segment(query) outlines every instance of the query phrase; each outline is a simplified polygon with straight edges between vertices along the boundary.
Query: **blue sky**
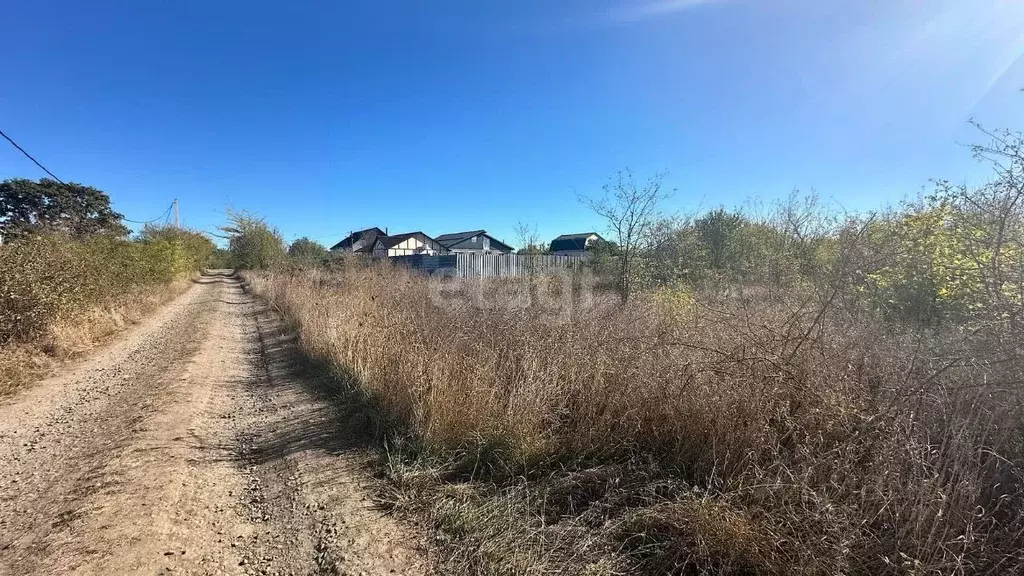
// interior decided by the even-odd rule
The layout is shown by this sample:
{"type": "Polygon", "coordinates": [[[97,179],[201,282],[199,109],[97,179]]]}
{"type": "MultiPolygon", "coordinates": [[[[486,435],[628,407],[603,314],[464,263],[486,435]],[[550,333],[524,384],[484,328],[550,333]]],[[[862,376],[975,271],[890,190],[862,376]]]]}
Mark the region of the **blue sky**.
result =
{"type": "MultiPolygon", "coordinates": [[[[988,176],[962,145],[978,138],[965,123],[971,116],[993,127],[1024,128],[1024,2],[1009,0],[717,0],[320,1],[254,2],[182,0],[171,2],[36,0],[1,7],[6,49],[0,64],[0,126],[60,177],[103,188],[130,219],[158,216],[176,196],[186,224],[209,231],[223,221],[226,206],[255,210],[280,228],[288,240],[304,234],[330,244],[351,230],[377,225],[394,232],[420,229],[432,235],[482,227],[510,241],[517,220],[535,224],[543,236],[600,228],[600,222],[577,203],[576,192],[597,192],[612,172],[627,165],[640,175],[666,169],[677,192],[667,209],[682,210],[784,196],[793,188],[812,189],[850,209],[868,209],[913,195],[933,177],[979,183],[988,176]]],[[[37,168],[2,142],[0,177],[42,177],[37,168]]]]}

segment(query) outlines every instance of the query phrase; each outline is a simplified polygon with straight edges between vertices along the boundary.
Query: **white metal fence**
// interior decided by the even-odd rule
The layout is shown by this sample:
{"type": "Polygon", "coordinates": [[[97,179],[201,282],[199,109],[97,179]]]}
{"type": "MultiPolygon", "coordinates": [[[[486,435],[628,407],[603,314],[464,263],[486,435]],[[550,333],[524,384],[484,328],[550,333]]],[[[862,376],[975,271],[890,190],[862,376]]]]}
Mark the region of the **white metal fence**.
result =
{"type": "Polygon", "coordinates": [[[585,257],[545,255],[497,254],[467,252],[432,256],[424,255],[392,257],[392,262],[429,273],[441,272],[463,278],[508,277],[523,277],[555,269],[578,272],[585,261],[585,257]]]}

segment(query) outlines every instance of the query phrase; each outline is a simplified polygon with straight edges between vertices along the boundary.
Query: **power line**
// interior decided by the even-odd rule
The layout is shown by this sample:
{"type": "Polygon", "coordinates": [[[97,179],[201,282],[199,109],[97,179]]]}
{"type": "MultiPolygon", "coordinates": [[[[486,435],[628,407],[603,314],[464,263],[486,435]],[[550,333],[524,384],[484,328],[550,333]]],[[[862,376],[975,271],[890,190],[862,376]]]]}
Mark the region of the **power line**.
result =
{"type": "Polygon", "coordinates": [[[173,203],[157,217],[149,220],[141,221],[129,219],[125,217],[121,217],[124,221],[137,224],[150,224],[157,221],[162,219],[166,220],[169,216],[173,203]]]}
{"type": "Polygon", "coordinates": [[[0,134],[24,155],[55,180],[63,185],[67,186],[67,184],[60,179],[44,166],[37,160],[20,146],[14,140],[1,130],[0,129],[0,134]]]}
{"type": "MultiPolygon", "coordinates": [[[[55,180],[66,187],[70,188],[70,186],[59,178],[37,160],[9,136],[0,129],[0,135],[4,138],[19,151],[41,169],[55,180]]],[[[121,218],[128,222],[138,224],[150,224],[159,220],[163,219],[169,224],[170,213],[172,209],[176,208],[177,200],[175,200],[161,215],[150,220],[142,221],[134,220],[123,217],[121,218]]],[[[175,216],[177,221],[177,213],[175,216]]]]}

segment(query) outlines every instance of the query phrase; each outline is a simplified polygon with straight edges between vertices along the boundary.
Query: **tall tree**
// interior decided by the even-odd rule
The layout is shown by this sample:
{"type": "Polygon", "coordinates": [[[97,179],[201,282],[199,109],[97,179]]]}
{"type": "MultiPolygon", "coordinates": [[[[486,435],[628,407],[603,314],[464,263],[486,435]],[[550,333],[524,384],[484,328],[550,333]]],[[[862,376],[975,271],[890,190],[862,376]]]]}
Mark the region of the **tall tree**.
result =
{"type": "Polygon", "coordinates": [[[0,181],[0,234],[5,239],[14,239],[35,233],[56,232],[77,236],[104,234],[123,237],[130,231],[121,222],[123,216],[111,208],[109,195],[95,188],[74,183],[65,184],[45,178],[37,182],[20,178],[0,181]]]}
{"type": "Polygon", "coordinates": [[[644,183],[638,184],[630,170],[626,169],[616,173],[612,180],[603,187],[603,194],[595,197],[581,196],[580,201],[604,219],[619,249],[618,284],[623,301],[628,300],[632,290],[632,281],[636,260],[658,218],[658,205],[675,191],[663,189],[663,182],[668,173],[655,173],[644,183]]]}
{"type": "Polygon", "coordinates": [[[746,220],[741,214],[730,212],[721,207],[707,213],[694,221],[694,227],[698,238],[702,246],[707,267],[712,270],[718,272],[728,271],[739,272],[743,264],[744,251],[741,245],[741,232],[746,224],[746,220]]]}
{"type": "Polygon", "coordinates": [[[317,242],[306,237],[302,237],[292,242],[287,251],[289,257],[310,264],[318,263],[325,259],[328,255],[328,251],[325,246],[317,242]]]}
{"type": "Polygon", "coordinates": [[[221,228],[227,235],[231,257],[232,266],[241,269],[264,269],[271,268],[279,264],[285,258],[285,251],[283,239],[277,229],[271,227],[261,218],[245,211],[239,212],[229,211],[229,223],[221,228]]]}

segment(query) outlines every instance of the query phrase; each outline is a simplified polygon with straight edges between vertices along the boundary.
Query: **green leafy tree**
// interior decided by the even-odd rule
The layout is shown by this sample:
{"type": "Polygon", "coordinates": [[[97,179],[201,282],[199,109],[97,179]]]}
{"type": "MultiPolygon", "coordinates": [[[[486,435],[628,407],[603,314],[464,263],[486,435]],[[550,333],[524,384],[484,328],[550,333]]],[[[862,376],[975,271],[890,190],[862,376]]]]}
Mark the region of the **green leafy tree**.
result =
{"type": "Polygon", "coordinates": [[[691,217],[661,219],[652,228],[637,279],[649,286],[669,286],[681,283],[728,280],[761,287],[771,293],[791,290],[796,283],[806,284],[811,279],[817,278],[834,263],[834,235],[840,223],[836,216],[818,204],[816,195],[803,195],[795,190],[789,197],[776,203],[767,211],[731,210],[719,208],[691,217]]]}
{"type": "Polygon", "coordinates": [[[746,253],[745,239],[742,234],[747,224],[746,220],[741,214],[727,211],[723,208],[719,208],[708,213],[694,221],[694,228],[707,268],[715,272],[741,272],[744,267],[744,257],[746,253]]]}
{"type": "Polygon", "coordinates": [[[302,263],[311,264],[319,263],[328,257],[329,252],[325,246],[317,242],[306,237],[302,237],[292,242],[287,251],[289,257],[302,263]]]}
{"type": "MultiPolygon", "coordinates": [[[[590,268],[599,280],[611,278],[616,278],[621,271],[621,260],[623,253],[617,242],[599,239],[588,248],[589,256],[587,261],[590,268]]],[[[640,269],[639,260],[633,264],[632,271],[634,277],[632,281],[636,281],[636,276],[640,269]]]]}
{"type": "Polygon", "coordinates": [[[652,228],[650,247],[643,259],[645,264],[643,278],[648,285],[659,286],[674,285],[683,282],[693,282],[703,269],[704,264],[700,256],[701,250],[699,242],[691,221],[687,219],[667,218],[658,221],[652,228]]]}
{"type": "Polygon", "coordinates": [[[266,269],[275,267],[283,261],[286,255],[283,239],[279,231],[266,223],[264,219],[245,211],[239,212],[229,211],[229,223],[220,229],[227,234],[232,266],[241,269],[266,269]]]}
{"type": "Polygon", "coordinates": [[[146,225],[139,237],[140,241],[150,244],[155,248],[166,251],[167,255],[163,260],[169,263],[173,275],[178,275],[191,271],[198,270],[208,265],[215,248],[213,242],[205,235],[199,232],[173,226],[160,226],[146,225]]]}
{"type": "Polygon", "coordinates": [[[232,256],[230,251],[220,247],[215,247],[208,260],[208,268],[223,269],[230,268],[232,265],[232,256]]]}
{"type": "Polygon", "coordinates": [[[0,182],[0,234],[5,239],[15,239],[38,233],[61,233],[76,237],[97,234],[125,237],[130,231],[121,222],[123,216],[111,209],[109,196],[96,188],[73,183],[67,184],[44,178],[37,182],[25,179],[11,179],[0,182]]]}

